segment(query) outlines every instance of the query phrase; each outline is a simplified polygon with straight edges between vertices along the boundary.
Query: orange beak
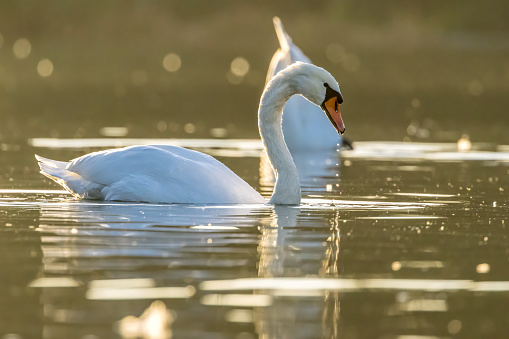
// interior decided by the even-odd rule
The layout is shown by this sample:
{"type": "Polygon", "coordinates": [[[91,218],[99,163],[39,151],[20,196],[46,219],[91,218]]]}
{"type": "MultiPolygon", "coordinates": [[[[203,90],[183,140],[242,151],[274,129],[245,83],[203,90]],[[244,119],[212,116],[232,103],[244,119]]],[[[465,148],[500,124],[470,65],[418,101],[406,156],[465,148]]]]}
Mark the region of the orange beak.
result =
{"type": "Polygon", "coordinates": [[[336,96],[329,99],[322,104],[321,108],[326,114],[333,125],[336,129],[339,134],[343,134],[345,131],[345,126],[341,114],[339,107],[338,99],[336,96]]]}

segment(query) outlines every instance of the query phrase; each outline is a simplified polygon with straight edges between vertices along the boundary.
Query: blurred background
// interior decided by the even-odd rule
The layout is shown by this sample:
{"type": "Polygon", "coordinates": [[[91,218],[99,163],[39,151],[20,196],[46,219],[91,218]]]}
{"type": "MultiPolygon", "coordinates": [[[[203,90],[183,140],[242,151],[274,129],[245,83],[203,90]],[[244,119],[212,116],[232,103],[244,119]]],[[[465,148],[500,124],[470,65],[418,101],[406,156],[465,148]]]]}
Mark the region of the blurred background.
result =
{"type": "Polygon", "coordinates": [[[355,140],[394,140],[455,142],[466,132],[472,141],[509,143],[509,3],[494,0],[472,1],[389,0],[381,2],[364,0],[318,1],[211,1],[197,0],[156,2],[152,1],[114,0],[100,2],[55,0],[51,1],[3,0],[0,5],[0,143],[20,142],[33,137],[85,138],[106,136],[170,138],[257,138],[257,108],[269,63],[278,45],[272,22],[272,16],[279,16],[292,39],[316,64],[329,70],[337,79],[344,95],[343,115],[349,137],[355,140]]]}

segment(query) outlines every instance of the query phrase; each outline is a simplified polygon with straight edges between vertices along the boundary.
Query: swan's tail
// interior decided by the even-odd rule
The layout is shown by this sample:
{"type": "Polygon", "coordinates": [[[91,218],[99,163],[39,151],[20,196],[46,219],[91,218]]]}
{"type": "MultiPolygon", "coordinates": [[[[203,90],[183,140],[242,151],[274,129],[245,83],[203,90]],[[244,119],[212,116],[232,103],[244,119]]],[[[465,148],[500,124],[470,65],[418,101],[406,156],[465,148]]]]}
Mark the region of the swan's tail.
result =
{"type": "Polygon", "coordinates": [[[273,21],[275,29],[279,42],[281,50],[286,53],[290,50],[290,46],[292,42],[292,40],[290,36],[285,32],[283,25],[279,17],[275,16],[273,19],[273,21]]]}
{"type": "Polygon", "coordinates": [[[67,175],[66,165],[69,163],[57,161],[41,157],[42,156],[35,155],[35,159],[36,158],[42,174],[55,181],[60,184],[59,180],[63,180],[67,175]]]}
{"type": "Polygon", "coordinates": [[[267,84],[273,76],[283,69],[295,62],[311,63],[310,59],[293,43],[291,38],[286,32],[281,21],[278,17],[274,17],[273,21],[276,33],[279,41],[280,47],[276,52],[273,57],[270,63],[266,79],[267,84]]]}
{"type": "Polygon", "coordinates": [[[105,186],[90,182],[84,179],[78,174],[67,170],[68,163],[66,162],[57,161],[45,158],[35,155],[40,169],[40,173],[51,179],[63,187],[77,198],[94,199],[102,199],[101,189],[105,186]]]}

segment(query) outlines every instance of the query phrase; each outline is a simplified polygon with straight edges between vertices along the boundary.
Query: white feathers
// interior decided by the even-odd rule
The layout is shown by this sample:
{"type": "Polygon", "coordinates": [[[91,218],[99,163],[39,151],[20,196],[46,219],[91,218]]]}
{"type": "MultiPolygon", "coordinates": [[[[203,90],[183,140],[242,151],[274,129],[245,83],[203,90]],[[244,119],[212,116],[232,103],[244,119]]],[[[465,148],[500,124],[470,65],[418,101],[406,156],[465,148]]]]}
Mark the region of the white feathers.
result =
{"type": "Polygon", "coordinates": [[[212,157],[202,153],[174,146],[160,145],[136,146],[91,153],[65,163],[66,167],[52,167],[47,165],[48,162],[55,165],[61,163],[37,157],[42,173],[54,180],[79,198],[110,200],[173,203],[262,203],[266,201],[243,180],[221,163],[212,157]]]}
{"type": "MultiPolygon", "coordinates": [[[[174,146],[160,145],[147,145],[122,148],[91,153],[65,163],[36,156],[42,173],[64,187],[78,198],[161,203],[210,203],[219,204],[242,203],[264,203],[265,199],[255,190],[223,164],[210,156],[199,152],[174,146]]],[[[336,82],[326,70],[310,64],[299,63],[292,65],[276,76],[268,83],[262,96],[259,111],[259,122],[260,132],[270,160],[276,173],[276,185],[270,203],[277,204],[299,204],[301,199],[299,182],[296,169],[283,137],[281,127],[282,110],[289,97],[295,94],[301,94],[318,106],[325,99],[325,91],[324,82],[336,82]]],[[[302,134],[303,139],[309,139],[302,134]]]]}
{"type": "MultiPolygon", "coordinates": [[[[341,138],[330,123],[319,107],[313,105],[300,96],[293,96],[287,102],[284,108],[282,124],[283,132],[286,143],[291,152],[311,151],[321,149],[330,149],[337,148],[341,138]]],[[[291,38],[285,31],[280,19],[275,16],[273,20],[280,47],[272,58],[267,75],[267,82],[280,71],[292,64],[297,62],[312,63],[310,59],[293,43],[291,38]]],[[[339,86],[336,90],[339,92],[339,86]]]]}

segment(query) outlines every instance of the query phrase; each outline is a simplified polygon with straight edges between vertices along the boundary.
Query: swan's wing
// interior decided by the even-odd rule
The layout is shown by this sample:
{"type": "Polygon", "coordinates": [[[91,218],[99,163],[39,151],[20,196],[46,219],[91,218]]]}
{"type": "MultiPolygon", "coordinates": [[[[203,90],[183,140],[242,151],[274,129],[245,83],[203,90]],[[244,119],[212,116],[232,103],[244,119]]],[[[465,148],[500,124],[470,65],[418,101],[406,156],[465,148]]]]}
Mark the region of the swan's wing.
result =
{"type": "Polygon", "coordinates": [[[73,160],[67,165],[67,170],[77,174],[85,180],[105,186],[102,192],[104,200],[189,203],[227,203],[250,202],[264,202],[263,198],[243,180],[223,164],[212,157],[203,153],[178,147],[165,145],[148,145],[146,146],[134,146],[120,149],[95,152],[73,160]]]}
{"type": "Polygon", "coordinates": [[[145,145],[147,146],[133,146],[124,148],[108,150],[90,153],[84,156],[71,160],[67,168],[68,170],[78,174],[87,180],[106,185],[110,185],[129,175],[142,175],[150,177],[162,178],[167,178],[171,172],[178,168],[183,168],[190,165],[194,162],[200,162],[204,164],[214,163],[215,159],[205,154],[187,149],[174,146],[145,145]]]}

